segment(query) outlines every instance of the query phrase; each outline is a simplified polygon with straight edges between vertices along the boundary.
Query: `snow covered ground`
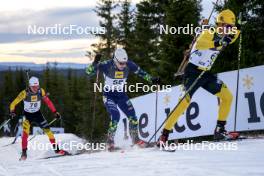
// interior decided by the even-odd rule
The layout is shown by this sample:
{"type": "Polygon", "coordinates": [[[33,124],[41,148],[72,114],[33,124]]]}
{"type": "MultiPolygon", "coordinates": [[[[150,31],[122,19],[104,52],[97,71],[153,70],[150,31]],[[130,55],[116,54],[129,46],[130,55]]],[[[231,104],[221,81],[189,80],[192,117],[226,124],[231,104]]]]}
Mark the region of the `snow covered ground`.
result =
{"type": "MultiPolygon", "coordinates": [[[[208,149],[199,151],[195,150],[189,151],[182,150],[174,152],[163,152],[153,148],[141,149],[135,149],[128,148],[121,152],[116,152],[110,153],[105,151],[96,153],[48,159],[38,159],[52,153],[47,151],[34,151],[30,150],[28,154],[28,160],[24,162],[18,161],[20,154],[20,140],[14,145],[3,147],[5,145],[12,142],[13,138],[0,138],[0,176],[4,175],[9,176],[45,176],[49,175],[53,176],[85,176],[90,175],[103,176],[107,175],[114,176],[129,175],[138,176],[151,176],[160,175],[165,176],[169,175],[178,176],[201,176],[208,175],[220,176],[224,175],[237,176],[264,176],[264,139],[249,139],[237,142],[237,150],[233,151],[213,151],[208,149]]],[[[72,140],[82,141],[81,139],[71,134],[62,134],[55,137],[65,142],[72,140]]],[[[32,140],[41,143],[48,143],[47,136],[39,136],[32,140]]]]}

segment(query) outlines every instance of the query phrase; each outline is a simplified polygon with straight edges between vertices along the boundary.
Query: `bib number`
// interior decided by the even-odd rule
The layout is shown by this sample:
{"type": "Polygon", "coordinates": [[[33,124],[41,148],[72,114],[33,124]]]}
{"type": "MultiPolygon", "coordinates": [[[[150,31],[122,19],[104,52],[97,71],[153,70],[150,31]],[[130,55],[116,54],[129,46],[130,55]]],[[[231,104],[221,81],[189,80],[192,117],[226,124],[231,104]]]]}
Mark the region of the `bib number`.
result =
{"type": "Polygon", "coordinates": [[[40,101],[34,102],[26,102],[25,100],[24,105],[24,110],[27,112],[32,113],[36,112],[40,110],[41,102],[40,101]]]}
{"type": "Polygon", "coordinates": [[[114,80],[113,83],[113,85],[122,85],[124,81],[125,80],[119,79],[118,80],[114,80]]]}

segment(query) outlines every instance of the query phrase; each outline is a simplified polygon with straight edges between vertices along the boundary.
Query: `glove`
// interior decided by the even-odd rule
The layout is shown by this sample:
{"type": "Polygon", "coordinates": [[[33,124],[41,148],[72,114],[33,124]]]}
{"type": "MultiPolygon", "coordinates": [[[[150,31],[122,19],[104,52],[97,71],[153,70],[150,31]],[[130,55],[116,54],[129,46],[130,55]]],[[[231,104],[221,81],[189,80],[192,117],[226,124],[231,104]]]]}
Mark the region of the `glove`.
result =
{"type": "Polygon", "coordinates": [[[11,111],[9,115],[11,120],[15,118],[16,116],[16,114],[13,110],[12,113],[11,111]]]}
{"type": "Polygon", "coordinates": [[[61,118],[61,116],[59,112],[55,112],[54,115],[57,120],[60,120],[61,118]]]}
{"type": "Polygon", "coordinates": [[[208,25],[209,24],[209,20],[207,19],[203,19],[201,23],[201,25],[208,25]]]}
{"type": "Polygon", "coordinates": [[[93,65],[97,65],[101,59],[102,55],[100,54],[96,54],[96,55],[92,64],[93,65]]]}
{"type": "Polygon", "coordinates": [[[153,84],[160,84],[161,81],[159,77],[154,77],[151,79],[152,83],[153,84]]]}
{"type": "Polygon", "coordinates": [[[233,39],[229,36],[224,36],[219,42],[220,45],[224,47],[226,47],[232,40],[233,39]]]}
{"type": "Polygon", "coordinates": [[[243,15],[242,17],[242,12],[240,12],[237,19],[237,24],[241,26],[246,24],[247,22],[248,21],[243,21],[242,19],[243,15]]]}

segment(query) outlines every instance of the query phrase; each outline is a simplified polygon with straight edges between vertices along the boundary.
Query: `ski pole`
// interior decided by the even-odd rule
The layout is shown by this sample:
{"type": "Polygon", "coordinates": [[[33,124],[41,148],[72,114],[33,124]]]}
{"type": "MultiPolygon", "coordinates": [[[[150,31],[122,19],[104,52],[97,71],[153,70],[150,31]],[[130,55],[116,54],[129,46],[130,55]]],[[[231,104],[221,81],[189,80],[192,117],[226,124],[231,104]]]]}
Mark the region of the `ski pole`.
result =
{"type": "MultiPolygon", "coordinates": [[[[200,74],[195,80],[189,88],[185,93],[184,95],[177,104],[171,112],[168,117],[171,115],[171,114],[179,105],[189,93],[200,79],[204,74],[206,71],[202,71],[200,74]]],[[[162,123],[156,131],[155,129],[155,132],[150,138],[147,143],[148,145],[154,137],[155,137],[158,132],[166,122],[168,118],[166,118],[162,123]]]]}
{"type": "Polygon", "coordinates": [[[242,31],[243,33],[242,28],[245,23],[246,25],[246,21],[243,22],[242,19],[242,12],[240,12],[239,15],[239,19],[241,23],[241,28],[240,33],[238,53],[237,68],[237,79],[236,94],[235,110],[234,126],[234,131],[236,131],[237,117],[238,100],[239,88],[240,71],[240,64],[242,49],[242,31]]]}
{"type": "Polygon", "coordinates": [[[14,130],[14,134],[16,134],[15,138],[12,143],[13,145],[15,143],[18,137],[17,134],[19,131],[19,122],[18,122],[14,130]]]}
{"type": "Polygon", "coordinates": [[[6,120],[0,125],[0,130],[7,124],[9,123],[11,119],[10,118],[6,120]]]}
{"type": "MultiPolygon", "coordinates": [[[[157,124],[158,110],[158,95],[159,87],[158,89],[159,85],[157,85],[157,89],[155,93],[156,97],[155,98],[155,131],[157,131],[157,124]]],[[[156,133],[155,135],[155,142],[156,140],[156,133]]]]}
{"type": "MultiPolygon", "coordinates": [[[[90,137],[91,135],[91,141],[93,139],[93,135],[95,123],[95,118],[96,108],[96,104],[97,94],[98,93],[94,92],[96,94],[94,94],[93,109],[92,123],[92,127],[90,137]]],[[[96,80],[96,84],[98,84],[99,78],[99,68],[97,69],[96,80]]]]}
{"type": "Polygon", "coordinates": [[[127,133],[127,119],[125,118],[123,119],[124,127],[124,138],[126,141],[129,137],[127,133]]]}
{"type": "Polygon", "coordinates": [[[29,84],[30,74],[29,76],[30,69],[27,69],[26,72],[26,79],[27,77],[26,87],[29,88],[29,84]]]}

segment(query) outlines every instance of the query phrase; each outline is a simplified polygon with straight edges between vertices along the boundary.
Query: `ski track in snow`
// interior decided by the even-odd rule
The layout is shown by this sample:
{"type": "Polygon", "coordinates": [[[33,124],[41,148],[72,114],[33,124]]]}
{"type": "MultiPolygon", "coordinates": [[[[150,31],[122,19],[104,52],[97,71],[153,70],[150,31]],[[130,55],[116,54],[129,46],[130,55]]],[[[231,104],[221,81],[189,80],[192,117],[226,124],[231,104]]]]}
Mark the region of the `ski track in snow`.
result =
{"type": "MultiPolygon", "coordinates": [[[[28,151],[28,160],[24,162],[18,161],[20,154],[20,139],[16,144],[6,147],[0,147],[0,176],[45,176],[49,175],[54,176],[85,176],[90,175],[103,176],[107,175],[116,176],[128,176],[132,175],[143,176],[153,176],[157,175],[168,176],[202,176],[206,175],[223,176],[264,176],[264,139],[246,139],[248,140],[237,141],[238,150],[234,151],[215,151],[207,150],[199,151],[195,150],[189,151],[164,152],[158,150],[153,148],[141,149],[130,148],[126,149],[124,153],[118,152],[109,153],[104,151],[91,154],[85,154],[48,159],[38,159],[50,153],[49,152],[33,151],[28,151]]],[[[63,135],[56,135],[56,137],[66,141],[69,140],[81,140],[71,134],[65,134],[63,135]]],[[[6,145],[14,139],[12,138],[0,138],[0,146],[6,145]]],[[[39,136],[34,139],[39,142],[48,143],[46,136],[39,136]]]]}

